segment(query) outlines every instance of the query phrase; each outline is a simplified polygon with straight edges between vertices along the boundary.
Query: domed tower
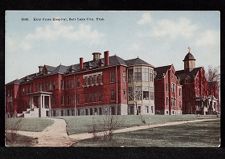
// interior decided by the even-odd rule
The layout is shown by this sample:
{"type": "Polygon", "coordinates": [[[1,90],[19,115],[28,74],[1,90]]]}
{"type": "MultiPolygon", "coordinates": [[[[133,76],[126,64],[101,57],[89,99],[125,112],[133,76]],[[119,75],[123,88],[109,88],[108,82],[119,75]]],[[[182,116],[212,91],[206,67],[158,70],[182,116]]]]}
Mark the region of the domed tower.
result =
{"type": "Polygon", "coordinates": [[[183,61],[184,61],[184,70],[186,70],[190,72],[191,71],[195,68],[195,63],[196,59],[194,57],[190,52],[190,47],[188,47],[188,52],[183,61]]]}

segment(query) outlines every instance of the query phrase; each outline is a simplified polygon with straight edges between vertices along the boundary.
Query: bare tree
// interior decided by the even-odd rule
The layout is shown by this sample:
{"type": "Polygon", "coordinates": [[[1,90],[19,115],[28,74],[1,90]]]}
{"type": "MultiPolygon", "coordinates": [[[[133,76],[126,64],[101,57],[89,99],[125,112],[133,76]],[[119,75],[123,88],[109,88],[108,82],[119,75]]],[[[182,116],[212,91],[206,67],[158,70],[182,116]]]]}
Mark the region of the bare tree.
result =
{"type": "Polygon", "coordinates": [[[142,92],[141,88],[135,87],[134,86],[129,88],[132,88],[128,90],[128,97],[129,101],[133,101],[136,109],[136,113],[134,114],[139,115],[139,117],[142,123],[145,124],[146,124],[146,122],[142,114],[141,115],[141,111],[138,106],[138,100],[141,100],[142,98],[142,92]]]}
{"type": "MultiPolygon", "coordinates": [[[[209,65],[208,70],[206,74],[206,77],[208,82],[216,87],[218,87],[218,92],[220,89],[220,76],[219,67],[214,67],[210,66],[209,65]]],[[[209,95],[211,95],[210,104],[209,108],[212,109],[213,107],[213,100],[214,96],[211,94],[209,95]]],[[[212,93],[212,92],[214,88],[212,87],[207,88],[210,90],[207,90],[211,93],[212,93]]],[[[217,100],[219,100],[218,98],[217,100]]],[[[218,106],[220,106],[219,104],[218,106]]]]}

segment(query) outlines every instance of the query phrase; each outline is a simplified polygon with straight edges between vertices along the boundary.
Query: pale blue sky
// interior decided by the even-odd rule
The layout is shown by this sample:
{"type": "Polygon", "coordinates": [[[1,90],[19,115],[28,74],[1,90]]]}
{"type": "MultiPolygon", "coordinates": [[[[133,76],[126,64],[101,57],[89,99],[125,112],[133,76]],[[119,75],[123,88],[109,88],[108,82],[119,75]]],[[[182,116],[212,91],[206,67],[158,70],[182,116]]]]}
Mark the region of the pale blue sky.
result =
{"type": "Polygon", "coordinates": [[[5,33],[6,37],[5,67],[6,71],[5,82],[7,83],[17,78],[21,78],[27,75],[38,71],[38,66],[45,64],[55,66],[60,64],[69,65],[79,63],[79,57],[84,57],[84,62],[92,59],[92,52],[98,51],[103,53],[105,50],[109,50],[111,55],[115,54],[125,59],[135,58],[138,56],[156,67],[172,64],[174,64],[176,70],[183,69],[183,59],[187,52],[187,47],[190,46],[193,54],[196,59],[196,66],[204,66],[206,70],[210,64],[215,67],[220,66],[220,12],[216,11],[130,11],[74,11],[6,11],[6,29],[5,33]],[[43,21],[42,18],[55,18],[53,17],[64,18],[92,18],[95,20],[54,22],[52,21],[43,21]],[[29,18],[29,21],[22,21],[21,18],[29,18]],[[41,18],[41,21],[34,21],[33,18],[41,18]],[[104,18],[104,21],[97,21],[96,18],[104,18]]]}

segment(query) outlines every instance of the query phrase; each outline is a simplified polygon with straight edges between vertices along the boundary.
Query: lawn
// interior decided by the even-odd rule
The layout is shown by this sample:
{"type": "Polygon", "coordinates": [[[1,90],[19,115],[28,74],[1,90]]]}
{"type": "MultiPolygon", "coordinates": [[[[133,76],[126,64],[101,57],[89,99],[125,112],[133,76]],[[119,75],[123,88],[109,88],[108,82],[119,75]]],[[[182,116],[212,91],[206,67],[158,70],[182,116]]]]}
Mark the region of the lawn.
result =
{"type": "Polygon", "coordinates": [[[25,146],[25,147],[29,146],[29,147],[37,143],[38,142],[37,138],[34,138],[21,135],[13,133],[6,133],[6,146],[14,147],[18,147],[25,146]]]}
{"type": "Polygon", "coordinates": [[[14,129],[18,130],[27,131],[40,132],[44,130],[47,127],[53,124],[54,122],[53,120],[42,118],[7,118],[5,122],[5,129],[8,130],[14,129]]]}
{"type": "MultiPolygon", "coordinates": [[[[117,115],[119,116],[114,116],[114,120],[118,121],[120,125],[116,128],[124,128],[134,126],[138,126],[148,124],[157,124],[169,122],[178,121],[184,121],[200,119],[205,118],[216,118],[216,116],[207,116],[187,115],[176,115],[172,116],[162,115],[151,115],[153,116],[148,115],[144,115],[142,116],[145,122],[146,123],[143,123],[139,115],[127,115],[121,116],[117,115]]],[[[65,120],[67,124],[67,131],[69,135],[79,133],[87,132],[91,132],[93,129],[93,125],[95,125],[96,132],[97,131],[103,131],[104,119],[105,121],[106,116],[78,116],[74,117],[70,116],[72,117],[60,117],[64,119],[66,119],[65,120]]]]}
{"type": "Polygon", "coordinates": [[[160,147],[217,147],[220,143],[220,120],[215,120],[217,121],[212,121],[192,123],[185,124],[173,126],[168,126],[148,129],[124,133],[116,134],[113,135],[113,139],[111,141],[105,140],[101,138],[97,139],[91,139],[80,141],[72,146],[77,147],[121,147],[160,147]]]}

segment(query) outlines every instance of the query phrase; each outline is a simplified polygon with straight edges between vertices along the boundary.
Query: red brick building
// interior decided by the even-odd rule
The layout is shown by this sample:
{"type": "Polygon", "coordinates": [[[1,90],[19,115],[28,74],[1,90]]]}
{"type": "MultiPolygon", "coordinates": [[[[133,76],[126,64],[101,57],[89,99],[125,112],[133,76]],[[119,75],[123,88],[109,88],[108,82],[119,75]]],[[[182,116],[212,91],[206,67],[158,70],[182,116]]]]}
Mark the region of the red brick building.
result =
{"type": "MultiPolygon", "coordinates": [[[[183,113],[186,114],[209,114],[210,112],[210,107],[209,109],[210,102],[216,102],[215,99],[210,98],[209,95],[210,95],[208,87],[208,82],[205,76],[205,71],[203,67],[195,67],[195,62],[196,60],[193,55],[189,51],[185,57],[183,61],[184,61],[184,70],[182,70],[176,71],[176,74],[179,79],[182,86],[182,94],[183,100],[182,98],[183,105],[182,103],[183,109],[183,113]]],[[[212,110],[215,111],[215,110],[216,109],[212,110]]]]}
{"type": "MultiPolygon", "coordinates": [[[[14,115],[19,116],[30,117],[61,116],[76,115],[113,114],[124,115],[128,114],[128,85],[127,74],[128,62],[130,68],[131,62],[130,60],[125,60],[115,55],[110,57],[108,51],[104,51],[104,58],[101,58],[101,53],[97,52],[93,53],[93,60],[85,62],[83,58],[80,58],[80,63],[68,66],[60,65],[56,67],[48,66],[49,65],[39,66],[38,72],[16,80],[6,84],[6,116],[12,116],[14,115]]],[[[148,101],[150,101],[151,108],[154,109],[154,98],[148,101]]],[[[152,94],[154,97],[154,87],[153,88],[152,94]]],[[[149,92],[147,96],[150,96],[149,92]]],[[[149,99],[151,97],[145,97],[149,99]]]]}
{"type": "Polygon", "coordinates": [[[175,69],[173,65],[167,65],[169,66],[164,66],[155,68],[156,76],[154,81],[155,87],[155,110],[156,114],[174,115],[178,114],[182,114],[182,87],[179,82],[180,82],[175,74],[175,69]]]}

